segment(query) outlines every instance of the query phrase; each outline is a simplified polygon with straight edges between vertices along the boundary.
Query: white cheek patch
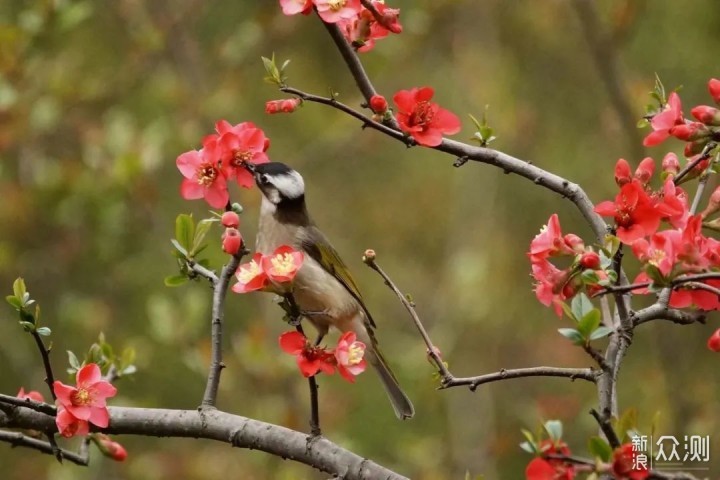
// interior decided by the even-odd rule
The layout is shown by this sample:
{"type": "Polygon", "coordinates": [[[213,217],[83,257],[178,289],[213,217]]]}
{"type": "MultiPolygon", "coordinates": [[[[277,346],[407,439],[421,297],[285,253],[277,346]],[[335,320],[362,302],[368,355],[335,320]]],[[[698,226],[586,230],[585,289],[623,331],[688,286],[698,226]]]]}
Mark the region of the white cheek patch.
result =
{"type": "Polygon", "coordinates": [[[297,171],[293,171],[285,175],[278,176],[273,179],[273,183],[282,196],[290,199],[294,199],[304,195],[304,181],[301,175],[297,171]]]}
{"type": "Polygon", "coordinates": [[[279,204],[281,200],[280,194],[279,194],[278,190],[274,189],[272,189],[267,192],[268,197],[267,197],[273,206],[279,204]]]}

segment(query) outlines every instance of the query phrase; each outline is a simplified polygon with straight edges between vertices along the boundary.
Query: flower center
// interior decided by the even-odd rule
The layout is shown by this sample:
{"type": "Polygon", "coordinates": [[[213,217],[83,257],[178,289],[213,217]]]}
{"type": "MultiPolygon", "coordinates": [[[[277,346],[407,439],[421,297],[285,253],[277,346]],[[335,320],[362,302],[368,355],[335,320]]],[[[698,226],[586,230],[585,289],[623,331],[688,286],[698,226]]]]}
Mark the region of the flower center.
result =
{"type": "Polygon", "coordinates": [[[90,393],[85,389],[80,388],[77,392],[75,392],[72,397],[72,401],[73,405],[80,406],[86,405],[91,402],[90,393]]]}
{"type": "Polygon", "coordinates": [[[295,270],[295,263],[292,255],[288,253],[278,254],[270,260],[272,264],[274,270],[279,273],[284,274],[290,273],[295,270]]]}
{"type": "Polygon", "coordinates": [[[355,342],[349,346],[348,351],[348,365],[355,365],[361,362],[364,356],[365,346],[359,342],[355,342]]]}
{"type": "Polygon", "coordinates": [[[347,2],[347,0],[330,0],[328,3],[331,10],[335,12],[336,12],[340,10],[344,7],[347,2]]]}
{"type": "Polygon", "coordinates": [[[218,171],[216,167],[210,164],[202,164],[197,170],[196,174],[198,183],[203,186],[208,187],[214,182],[218,175],[218,171]]]}
{"type": "Polygon", "coordinates": [[[253,260],[245,267],[241,267],[238,275],[238,279],[241,283],[246,284],[249,282],[259,274],[261,273],[261,269],[258,263],[253,260]]]}
{"type": "Polygon", "coordinates": [[[251,151],[246,150],[244,151],[235,151],[232,162],[233,166],[240,167],[244,165],[248,161],[252,160],[253,154],[251,151]]]}
{"type": "Polygon", "coordinates": [[[659,264],[665,259],[666,255],[665,251],[658,249],[652,251],[649,256],[649,263],[659,268],[659,264]]]}
{"type": "Polygon", "coordinates": [[[427,101],[422,101],[417,104],[413,110],[410,120],[410,125],[419,125],[421,126],[431,122],[434,116],[434,112],[431,104],[427,101]]]}

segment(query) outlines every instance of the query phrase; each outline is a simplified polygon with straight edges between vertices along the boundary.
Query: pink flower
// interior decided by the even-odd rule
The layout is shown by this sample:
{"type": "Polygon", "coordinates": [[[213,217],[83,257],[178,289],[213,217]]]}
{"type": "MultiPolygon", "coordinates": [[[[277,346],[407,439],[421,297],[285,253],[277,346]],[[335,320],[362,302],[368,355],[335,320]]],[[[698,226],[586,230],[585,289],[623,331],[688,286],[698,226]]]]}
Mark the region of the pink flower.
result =
{"type": "Polygon", "coordinates": [[[21,387],[16,396],[17,398],[22,399],[29,399],[38,402],[44,403],[44,398],[42,394],[37,391],[33,391],[25,392],[23,387],[21,387]]]}
{"type": "Polygon", "coordinates": [[[676,250],[680,247],[681,239],[681,235],[679,231],[673,230],[665,230],[652,235],[649,241],[643,238],[639,239],[632,244],[632,250],[634,254],[641,262],[646,263],[658,269],[664,277],[669,278],[671,272],[677,261],[676,250]]]}
{"type": "Polygon", "coordinates": [[[246,162],[257,164],[270,161],[265,152],[269,147],[269,142],[263,131],[250,122],[244,122],[233,126],[225,120],[220,120],[216,124],[218,150],[223,167],[226,171],[229,179],[235,178],[238,184],[245,188],[250,188],[254,183],[253,176],[245,167],[246,162]]]}
{"type": "Polygon", "coordinates": [[[116,388],[108,382],[103,380],[99,366],[93,362],[79,369],[76,375],[76,387],[66,385],[59,381],[54,381],[53,388],[58,401],[72,416],[79,420],[84,420],[103,428],[108,426],[109,420],[106,399],[115,396],[117,392],[116,388]]]}
{"type": "Polygon", "coordinates": [[[401,129],[412,136],[418,144],[428,146],[438,146],[442,141],[443,135],[451,135],[459,132],[461,128],[460,120],[456,115],[447,110],[440,108],[437,104],[430,101],[435,93],[431,87],[422,87],[409,90],[401,90],[394,95],[393,99],[398,108],[397,119],[401,129]]]}
{"type": "Polygon", "coordinates": [[[59,432],[63,437],[68,438],[75,436],[86,436],[89,432],[89,424],[87,420],[81,420],[72,415],[67,409],[60,405],[58,408],[56,418],[56,423],[59,432]]]}
{"type": "Polygon", "coordinates": [[[261,267],[271,282],[282,283],[291,282],[303,264],[304,256],[302,252],[294,250],[291,246],[283,245],[279,247],[270,255],[263,256],[261,260],[261,267]]]}
{"type": "Polygon", "coordinates": [[[332,353],[327,351],[324,347],[312,346],[304,335],[296,331],[290,331],[282,334],[279,338],[279,344],[282,350],[287,353],[296,356],[297,364],[303,376],[308,377],[314,376],[321,371],[327,374],[333,374],[335,369],[334,363],[335,359],[332,353]]]}
{"type": "Polygon", "coordinates": [[[570,270],[560,270],[548,261],[543,259],[543,261],[535,262],[531,265],[533,278],[537,281],[534,290],[537,298],[544,306],[552,306],[557,316],[562,318],[562,304],[565,299],[573,295],[572,288],[568,284],[570,277],[570,270]]]}
{"type": "MultiPolygon", "coordinates": [[[[575,252],[574,248],[578,245],[569,246],[562,234],[559,219],[557,214],[553,214],[549,219],[547,225],[542,227],[539,234],[535,236],[531,242],[529,256],[532,262],[535,262],[543,260],[550,256],[563,255],[573,255],[575,252]]],[[[580,246],[581,251],[585,246],[580,246]]]]}
{"type": "Polygon", "coordinates": [[[617,236],[623,243],[630,244],[640,238],[651,235],[658,229],[663,212],[656,207],[639,182],[634,181],[623,185],[614,202],[607,201],[599,203],[594,210],[601,215],[614,217],[617,227],[617,236]]]}
{"type": "Polygon", "coordinates": [[[263,270],[261,266],[262,254],[257,252],[250,262],[240,265],[235,274],[239,282],[232,286],[232,291],[236,293],[246,293],[252,291],[261,290],[267,286],[269,282],[267,274],[263,270]]]}
{"type": "Polygon", "coordinates": [[[377,21],[376,17],[370,11],[363,7],[359,15],[353,18],[342,20],[337,23],[347,41],[357,48],[359,52],[366,52],[374,48],[375,41],[388,36],[390,32],[397,33],[402,33],[402,26],[399,22],[399,18],[400,10],[391,8],[377,0],[372,0],[372,4],[383,19],[382,23],[377,21]]]}
{"type": "Polygon", "coordinates": [[[184,153],[177,157],[176,164],[184,178],[181,184],[181,195],[185,200],[204,198],[208,204],[214,208],[224,208],[229,200],[225,174],[220,167],[217,149],[216,140],[210,137],[205,140],[204,147],[198,151],[193,150],[184,153]]]}
{"type": "Polygon", "coordinates": [[[651,125],[653,132],[646,136],[643,142],[644,146],[654,146],[661,143],[670,136],[670,129],[677,125],[684,123],[681,101],[677,93],[673,92],[669,95],[668,102],[663,111],[655,115],[651,121],[651,125]]]}
{"type": "Polygon", "coordinates": [[[302,104],[302,100],[299,98],[292,98],[288,99],[273,100],[266,102],[265,111],[268,114],[287,113],[291,113],[295,111],[302,104]]]}
{"type": "Polygon", "coordinates": [[[313,0],[317,9],[318,14],[325,23],[336,23],[342,20],[347,20],[356,18],[361,10],[361,5],[360,0],[313,0]]]}
{"type": "Polygon", "coordinates": [[[307,15],[312,11],[312,7],[313,5],[312,0],[280,0],[280,4],[285,15],[294,15],[300,13],[307,15]]]}
{"type": "Polygon", "coordinates": [[[366,347],[365,344],[356,340],[356,334],[353,332],[346,332],[340,338],[334,353],[339,373],[349,382],[354,383],[356,376],[363,372],[366,368],[366,361],[364,357],[366,347]]]}

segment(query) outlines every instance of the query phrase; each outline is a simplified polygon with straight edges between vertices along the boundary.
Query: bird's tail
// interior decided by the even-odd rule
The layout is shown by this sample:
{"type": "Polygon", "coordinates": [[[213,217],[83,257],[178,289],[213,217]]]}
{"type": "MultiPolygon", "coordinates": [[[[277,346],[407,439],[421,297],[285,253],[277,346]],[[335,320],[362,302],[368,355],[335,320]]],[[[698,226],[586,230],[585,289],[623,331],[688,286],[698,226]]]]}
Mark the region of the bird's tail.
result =
{"type": "Polygon", "coordinates": [[[398,382],[376,344],[370,346],[366,351],[366,357],[369,362],[377,371],[397,417],[401,420],[414,417],[415,410],[410,400],[400,387],[398,382]]]}

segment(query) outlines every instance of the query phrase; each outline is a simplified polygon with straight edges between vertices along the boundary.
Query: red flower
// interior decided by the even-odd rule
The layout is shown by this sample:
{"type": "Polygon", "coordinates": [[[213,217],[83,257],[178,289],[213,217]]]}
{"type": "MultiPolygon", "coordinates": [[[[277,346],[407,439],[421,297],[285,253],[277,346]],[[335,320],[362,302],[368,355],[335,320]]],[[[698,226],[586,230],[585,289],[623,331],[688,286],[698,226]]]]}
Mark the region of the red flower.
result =
{"type": "Polygon", "coordinates": [[[342,20],[347,20],[356,18],[360,12],[362,7],[360,0],[314,0],[315,6],[319,15],[324,22],[329,23],[336,23],[342,20]]]}
{"type": "Polygon", "coordinates": [[[243,241],[242,237],[239,231],[235,228],[227,228],[224,233],[222,237],[222,248],[224,252],[229,254],[234,255],[238,253],[242,245],[243,241]]]}
{"type": "Polygon", "coordinates": [[[565,255],[573,255],[577,252],[584,250],[584,246],[581,239],[579,245],[569,243],[574,240],[576,236],[566,238],[562,236],[562,232],[557,214],[553,214],[549,219],[547,224],[541,228],[540,232],[531,242],[529,256],[532,262],[537,262],[545,259],[550,256],[565,255]]]}
{"type": "Polygon", "coordinates": [[[649,477],[649,472],[646,465],[639,464],[637,461],[637,452],[633,449],[633,445],[629,443],[620,446],[613,452],[612,472],[616,479],[621,480],[643,480],[649,477]]]}
{"type": "Polygon", "coordinates": [[[236,284],[232,286],[232,291],[236,293],[246,293],[252,291],[260,290],[266,287],[269,282],[268,277],[261,267],[261,262],[263,257],[261,253],[256,253],[250,262],[240,265],[235,274],[238,280],[236,284]]]}
{"type": "Polygon", "coordinates": [[[181,184],[181,195],[185,200],[204,198],[208,204],[214,208],[224,208],[229,199],[225,174],[220,167],[218,160],[217,144],[215,138],[209,137],[205,139],[203,149],[197,151],[193,150],[184,153],[177,157],[176,165],[185,178],[181,184]]]}
{"type": "Polygon", "coordinates": [[[292,113],[302,104],[302,100],[299,98],[292,98],[286,99],[274,100],[266,102],[265,111],[267,114],[286,113],[292,113]]]}
{"type": "Polygon", "coordinates": [[[681,101],[677,93],[673,92],[669,95],[668,102],[663,111],[655,115],[651,121],[651,125],[653,132],[646,136],[643,142],[644,146],[654,146],[661,143],[670,136],[670,129],[676,125],[684,123],[681,101]]]}
{"type": "Polygon", "coordinates": [[[714,101],[718,104],[720,104],[720,80],[713,78],[708,81],[708,89],[714,101]]]}
{"type": "Polygon", "coordinates": [[[461,128],[460,120],[456,115],[444,109],[440,108],[437,104],[430,101],[435,93],[431,87],[422,87],[409,90],[401,90],[394,95],[393,99],[398,108],[397,119],[401,129],[412,136],[418,144],[428,146],[436,146],[441,143],[443,134],[450,135],[459,132],[461,128]]]}
{"type": "Polygon", "coordinates": [[[240,220],[238,214],[232,211],[225,211],[221,217],[221,223],[224,227],[231,228],[238,228],[240,220]]]}
{"type": "Polygon", "coordinates": [[[117,389],[108,382],[103,380],[99,366],[93,362],[79,369],[76,375],[76,387],[66,385],[59,381],[54,381],[53,388],[58,401],[72,416],[79,420],[85,420],[98,426],[104,428],[108,426],[109,420],[106,399],[116,395],[117,389]]]}
{"type": "Polygon", "coordinates": [[[397,33],[402,33],[402,26],[399,22],[399,18],[400,10],[391,8],[378,0],[372,0],[372,4],[383,19],[382,23],[377,21],[373,13],[363,7],[359,15],[353,18],[342,20],[337,24],[343,33],[348,42],[358,49],[359,52],[366,52],[371,50],[374,46],[376,40],[381,39],[389,35],[390,32],[397,33]]]}
{"type": "Polygon", "coordinates": [[[312,11],[313,4],[311,0],[280,0],[280,4],[285,15],[294,15],[300,13],[307,15],[312,11]]]}
{"type": "Polygon", "coordinates": [[[74,416],[65,408],[59,404],[56,417],[56,423],[59,432],[63,437],[68,438],[75,436],[86,436],[89,432],[89,425],[88,421],[79,419],[74,416]]]}
{"type": "Polygon", "coordinates": [[[532,275],[537,282],[534,289],[537,299],[545,306],[553,306],[555,312],[558,317],[562,317],[562,302],[570,296],[574,295],[574,292],[567,288],[570,277],[570,270],[560,270],[548,261],[545,260],[532,263],[532,275]]]}
{"type": "Polygon", "coordinates": [[[324,347],[312,346],[304,335],[296,331],[284,332],[279,338],[279,343],[282,350],[287,353],[296,356],[296,361],[301,373],[306,377],[310,377],[315,375],[321,371],[327,374],[333,374],[335,370],[334,357],[332,353],[327,351],[324,347]]]}
{"type": "Polygon", "coordinates": [[[39,391],[33,391],[25,392],[23,387],[21,387],[16,396],[17,398],[22,399],[29,399],[38,402],[44,402],[45,401],[43,396],[39,391]]]}
{"type": "Polygon", "coordinates": [[[363,372],[366,368],[366,361],[364,357],[366,347],[365,344],[356,340],[356,334],[352,332],[346,332],[340,338],[334,353],[339,373],[349,382],[354,383],[356,376],[363,372]]]}
{"type": "Polygon", "coordinates": [[[676,251],[680,246],[682,240],[680,232],[673,230],[666,230],[654,234],[650,237],[650,241],[643,238],[639,239],[632,244],[632,250],[634,254],[641,262],[649,264],[658,269],[664,277],[669,278],[671,272],[677,261],[676,251]]]}
{"type": "Polygon", "coordinates": [[[720,329],[718,329],[708,338],[707,345],[708,349],[715,352],[720,352],[720,329]]]}
{"type": "Polygon", "coordinates": [[[258,128],[251,122],[243,122],[233,126],[225,120],[220,120],[216,124],[218,150],[223,167],[226,171],[229,179],[235,178],[240,186],[250,188],[254,183],[252,175],[245,167],[246,162],[257,164],[270,161],[265,153],[269,146],[269,141],[262,130],[258,128]]]}
{"type": "Polygon", "coordinates": [[[116,461],[123,462],[127,457],[127,452],[121,444],[112,440],[109,436],[97,433],[93,435],[93,439],[101,452],[104,455],[116,461]]]}
{"type": "Polygon", "coordinates": [[[303,264],[304,256],[302,252],[294,250],[291,246],[283,245],[279,247],[270,255],[263,256],[261,260],[261,265],[262,269],[270,281],[277,283],[284,283],[291,282],[303,264]]]}
{"type": "MultiPolygon", "coordinates": [[[[528,465],[525,472],[526,480],[573,480],[575,477],[575,470],[573,466],[559,459],[547,459],[540,457],[535,457],[528,465]]],[[[561,455],[570,456],[570,451],[566,444],[560,441],[556,444],[549,440],[543,440],[540,444],[541,455],[561,455]]]]}
{"type": "Polygon", "coordinates": [[[617,236],[623,243],[631,244],[637,239],[651,235],[658,229],[663,212],[655,206],[650,198],[637,181],[623,185],[614,202],[607,201],[599,203],[594,210],[601,215],[614,217],[617,227],[617,236]]]}

